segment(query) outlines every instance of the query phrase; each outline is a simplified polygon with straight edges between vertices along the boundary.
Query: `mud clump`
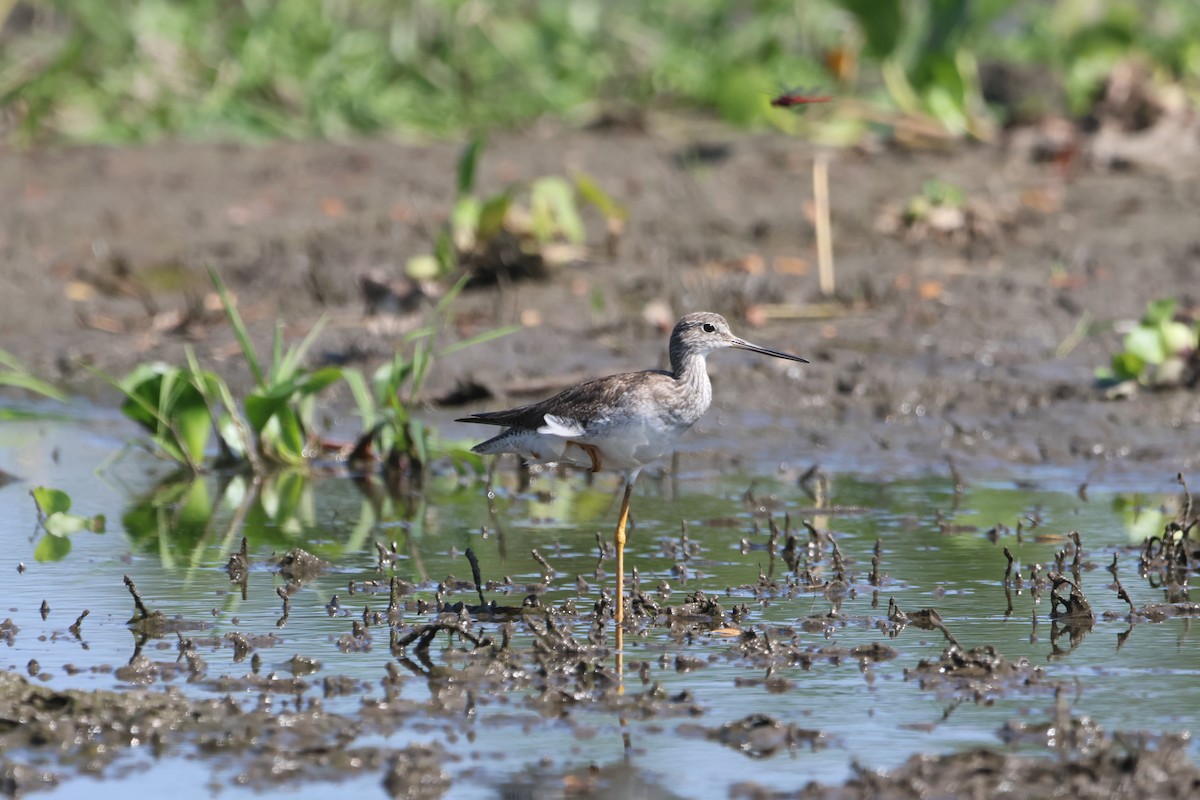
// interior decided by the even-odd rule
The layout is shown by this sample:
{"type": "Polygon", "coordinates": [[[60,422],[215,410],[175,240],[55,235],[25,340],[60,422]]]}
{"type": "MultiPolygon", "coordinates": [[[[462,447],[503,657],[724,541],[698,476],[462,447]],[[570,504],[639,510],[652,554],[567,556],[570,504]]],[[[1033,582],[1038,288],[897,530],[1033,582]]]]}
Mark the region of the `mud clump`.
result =
{"type": "Polygon", "coordinates": [[[854,800],[878,797],[893,800],[924,800],[931,797],[998,798],[1069,797],[1084,800],[1106,800],[1113,797],[1139,797],[1172,800],[1200,796],[1200,769],[1186,757],[1187,738],[1144,734],[1116,734],[1100,740],[1092,750],[1068,753],[1059,760],[1010,754],[981,749],[941,756],[917,755],[891,772],[875,772],[856,765],[857,774],[839,787],[812,784],[796,792],[776,792],[749,782],[732,787],[731,797],[749,800],[854,800]]]}
{"type": "Polygon", "coordinates": [[[330,569],[331,565],[326,561],[299,548],[295,548],[283,556],[277,564],[277,569],[280,575],[292,584],[303,584],[319,576],[330,569]]]}
{"type": "Polygon", "coordinates": [[[383,781],[383,786],[391,797],[412,800],[434,800],[443,796],[451,787],[451,780],[441,766],[445,757],[439,748],[420,745],[416,745],[395,753],[383,781]]]}
{"type": "MultiPolygon", "coordinates": [[[[922,659],[916,667],[904,673],[906,679],[912,678],[918,680],[921,689],[970,698],[977,703],[986,702],[1004,694],[1009,690],[1043,685],[1043,670],[1023,658],[1015,662],[1008,661],[991,645],[966,650],[956,644],[950,644],[937,660],[922,659]]],[[[1053,688],[1053,684],[1046,683],[1046,687],[1053,688]]]]}
{"type": "Polygon", "coordinates": [[[713,728],[682,725],[676,729],[680,735],[699,735],[739,751],[753,758],[767,758],[781,752],[794,751],[800,744],[808,744],[814,751],[822,746],[827,738],[821,731],[802,728],[794,724],[784,723],[765,714],[753,714],[741,719],[713,728]]]}
{"type": "Polygon", "coordinates": [[[0,796],[9,797],[18,797],[28,792],[43,789],[50,789],[58,784],[58,779],[54,774],[46,771],[40,771],[24,765],[11,762],[6,759],[0,758],[0,796]]]}

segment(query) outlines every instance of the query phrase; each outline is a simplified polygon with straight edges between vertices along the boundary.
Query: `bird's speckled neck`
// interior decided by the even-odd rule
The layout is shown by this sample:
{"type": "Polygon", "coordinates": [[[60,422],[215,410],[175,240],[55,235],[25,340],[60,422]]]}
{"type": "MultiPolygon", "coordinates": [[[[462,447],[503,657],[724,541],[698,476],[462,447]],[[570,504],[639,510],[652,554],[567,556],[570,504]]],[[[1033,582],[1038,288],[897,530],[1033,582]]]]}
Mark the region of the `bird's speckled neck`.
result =
{"type": "Polygon", "coordinates": [[[711,405],[712,393],[711,383],[707,373],[706,352],[686,347],[679,337],[673,335],[670,345],[670,357],[673,377],[680,385],[680,397],[687,400],[686,406],[679,409],[679,413],[689,425],[699,419],[711,405]]]}

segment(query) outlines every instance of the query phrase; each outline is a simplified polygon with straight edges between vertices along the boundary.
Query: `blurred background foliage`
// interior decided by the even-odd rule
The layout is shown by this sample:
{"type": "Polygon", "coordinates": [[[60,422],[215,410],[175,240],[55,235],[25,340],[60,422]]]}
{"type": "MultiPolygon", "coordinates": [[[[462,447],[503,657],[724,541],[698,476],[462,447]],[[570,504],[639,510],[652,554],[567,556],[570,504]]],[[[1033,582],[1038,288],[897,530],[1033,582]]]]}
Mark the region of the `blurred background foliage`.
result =
{"type": "Polygon", "coordinates": [[[896,114],[921,118],[951,135],[984,138],[1016,115],[1047,113],[1087,114],[1115,63],[1134,58],[1159,81],[1180,85],[1193,96],[1200,84],[1200,2],[1184,0],[656,0],[188,0],[0,0],[0,132],[12,144],[145,141],[165,137],[312,138],[387,132],[428,137],[531,124],[547,114],[577,125],[608,120],[637,121],[647,110],[708,113],[737,125],[791,128],[816,120],[848,141],[866,126],[887,125],[896,114]],[[771,95],[800,85],[843,101],[806,117],[769,106],[771,95]],[[1016,84],[1043,88],[1041,94],[995,90],[996,66],[1026,71],[1016,84]]]}

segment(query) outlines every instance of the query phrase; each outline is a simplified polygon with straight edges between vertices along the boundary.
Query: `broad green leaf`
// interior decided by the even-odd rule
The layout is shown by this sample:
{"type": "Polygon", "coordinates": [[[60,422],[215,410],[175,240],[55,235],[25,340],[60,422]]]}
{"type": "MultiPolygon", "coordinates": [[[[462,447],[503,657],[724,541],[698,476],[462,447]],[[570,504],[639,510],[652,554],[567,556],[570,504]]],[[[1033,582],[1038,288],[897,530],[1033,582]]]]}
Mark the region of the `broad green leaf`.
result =
{"type": "Polygon", "coordinates": [[[48,516],[69,511],[71,504],[71,499],[67,493],[56,489],[39,486],[32,490],[32,494],[42,514],[48,516]]]}
{"type": "Polygon", "coordinates": [[[1195,333],[1191,326],[1181,322],[1171,320],[1161,324],[1161,334],[1166,355],[1173,356],[1188,353],[1197,348],[1197,341],[1195,333]]]}
{"type": "Polygon", "coordinates": [[[62,560],[70,552],[72,545],[70,538],[52,535],[45,535],[39,540],[34,549],[34,556],[35,560],[42,563],[62,560]]]}
{"type": "Polygon", "coordinates": [[[512,202],[512,196],[511,191],[505,191],[486,200],[480,209],[477,230],[477,239],[482,242],[486,242],[499,233],[502,229],[512,202]]]}
{"type": "Polygon", "coordinates": [[[244,403],[247,421],[253,432],[261,437],[264,429],[280,408],[286,405],[286,396],[274,396],[265,393],[255,392],[246,396],[244,403]]]}
{"type": "Polygon", "coordinates": [[[762,119],[770,113],[771,108],[768,101],[770,95],[764,90],[772,86],[769,72],[761,67],[755,66],[739,66],[738,68],[722,71],[718,76],[713,93],[713,100],[719,114],[726,120],[734,125],[745,126],[750,125],[762,119]]]}
{"type": "Polygon", "coordinates": [[[485,136],[476,136],[464,149],[458,161],[457,178],[457,195],[462,196],[467,195],[474,190],[478,163],[486,142],[485,136]]]}
{"type": "Polygon", "coordinates": [[[1158,329],[1143,326],[1139,326],[1131,331],[1125,338],[1125,352],[1134,355],[1146,364],[1160,364],[1166,356],[1162,337],[1158,329]]]}
{"type": "Polygon", "coordinates": [[[296,413],[284,404],[270,419],[269,424],[265,426],[261,435],[261,441],[265,454],[279,461],[296,465],[304,463],[304,452],[306,441],[303,427],[296,413]]]}
{"type": "Polygon", "coordinates": [[[308,395],[314,394],[343,379],[344,375],[342,368],[333,366],[320,369],[310,373],[299,383],[298,390],[301,394],[308,395]]]}
{"type": "Polygon", "coordinates": [[[434,255],[443,273],[448,273],[457,268],[458,262],[454,239],[450,230],[442,229],[436,238],[434,255]]]}
{"type": "Polygon", "coordinates": [[[189,383],[181,394],[171,415],[175,421],[175,428],[181,441],[179,443],[187,453],[190,464],[197,465],[203,461],[208,441],[212,431],[212,420],[208,407],[200,393],[189,383]]]}
{"type": "Polygon", "coordinates": [[[1114,378],[1119,381],[1139,378],[1145,369],[1146,363],[1138,356],[1129,352],[1123,352],[1113,356],[1112,363],[1112,370],[1114,378]]]}
{"type": "Polygon", "coordinates": [[[901,0],[839,0],[840,4],[853,15],[866,42],[866,49],[869,54],[878,59],[886,58],[894,53],[904,28],[904,15],[901,0]]]}
{"type": "Polygon", "coordinates": [[[586,237],[584,226],[576,205],[573,186],[564,179],[556,176],[550,176],[537,179],[531,189],[531,208],[535,226],[540,226],[538,219],[542,218],[540,231],[535,227],[535,235],[542,241],[548,241],[559,234],[571,243],[582,244],[586,237]]]}
{"type": "Polygon", "coordinates": [[[968,127],[968,119],[962,99],[946,88],[940,85],[929,86],[924,95],[924,104],[929,114],[939,121],[945,129],[957,135],[965,133],[968,127]]]}
{"type": "Polygon", "coordinates": [[[1176,308],[1176,302],[1172,297],[1148,302],[1146,314],[1143,319],[1143,324],[1151,327],[1160,325],[1165,322],[1172,320],[1174,316],[1176,308]]]}
{"type": "Polygon", "coordinates": [[[161,391],[164,373],[174,369],[164,364],[140,364],[121,380],[113,384],[126,396],[126,401],[122,404],[121,411],[128,418],[141,425],[152,433],[156,433],[162,421],[160,405],[161,391]]]}
{"type": "Polygon", "coordinates": [[[479,232],[482,207],[480,201],[473,197],[468,196],[459,199],[455,204],[451,212],[450,227],[453,246],[459,251],[466,252],[474,249],[477,241],[482,237],[479,232]]]}
{"type": "Polygon", "coordinates": [[[43,522],[42,525],[46,532],[57,537],[65,537],[88,529],[88,520],[81,516],[60,512],[49,515],[43,522]]]}

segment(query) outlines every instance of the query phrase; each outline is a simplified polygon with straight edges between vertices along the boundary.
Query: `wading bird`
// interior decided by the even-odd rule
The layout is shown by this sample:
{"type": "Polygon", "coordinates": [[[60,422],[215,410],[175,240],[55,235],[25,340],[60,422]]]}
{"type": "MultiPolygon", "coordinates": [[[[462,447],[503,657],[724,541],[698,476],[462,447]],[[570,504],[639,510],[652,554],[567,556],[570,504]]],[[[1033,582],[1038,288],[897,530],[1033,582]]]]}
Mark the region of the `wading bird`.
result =
{"type": "Polygon", "coordinates": [[[670,370],[651,370],[619,374],[580,383],[544,401],[509,410],[477,413],[457,421],[503,426],[502,433],[475,446],[472,451],[482,454],[514,453],[533,463],[562,463],[595,471],[610,470],[620,473],[624,480],[624,491],[614,538],[617,556],[616,602],[615,619],[619,629],[623,619],[624,548],[632,489],[642,467],[670,453],[677,438],[700,418],[711,404],[712,394],[705,358],[716,349],[735,348],[807,364],[804,358],[752,344],[735,336],[722,316],[706,311],[684,315],[674,327],[669,344],[670,370]]]}

